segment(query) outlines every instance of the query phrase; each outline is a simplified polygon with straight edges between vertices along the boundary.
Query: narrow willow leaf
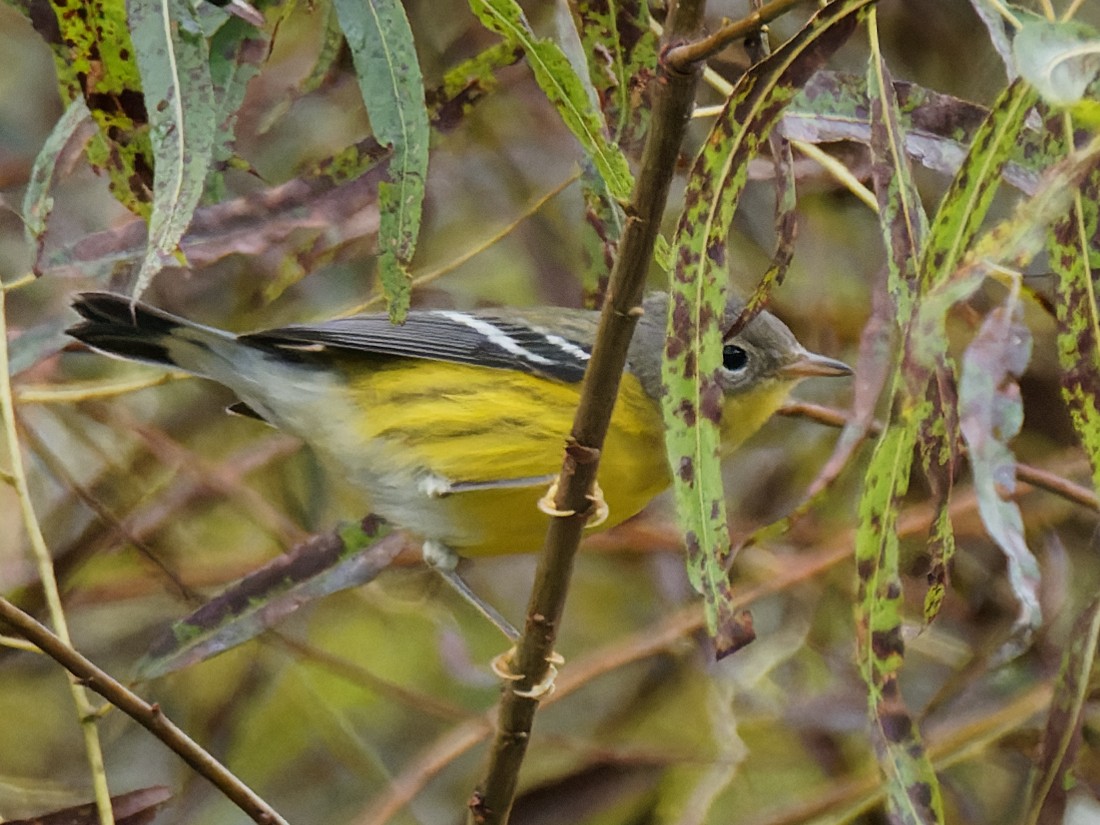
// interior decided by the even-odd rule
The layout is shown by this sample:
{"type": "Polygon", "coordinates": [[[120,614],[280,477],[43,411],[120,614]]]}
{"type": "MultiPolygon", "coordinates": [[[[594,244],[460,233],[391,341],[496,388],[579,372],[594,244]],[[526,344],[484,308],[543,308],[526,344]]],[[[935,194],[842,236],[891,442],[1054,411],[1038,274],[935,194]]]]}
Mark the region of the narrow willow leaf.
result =
{"type": "Polygon", "coordinates": [[[887,778],[887,791],[892,815],[898,821],[913,825],[943,822],[942,800],[938,782],[921,740],[919,729],[904,706],[898,684],[898,673],[905,653],[902,632],[902,596],[897,519],[900,503],[908,488],[916,437],[912,423],[905,419],[890,422],[878,441],[869,464],[859,508],[859,525],[856,536],[856,557],[859,580],[859,598],[856,612],[860,667],[869,689],[869,704],[883,753],[879,759],[887,778]]]}
{"type": "MultiPolygon", "coordinates": [[[[911,171],[905,148],[906,142],[894,82],[877,46],[877,36],[872,39],[872,54],[868,66],[867,87],[870,104],[872,176],[879,205],[880,226],[887,251],[888,289],[896,305],[898,321],[907,336],[905,352],[912,353],[909,337],[919,285],[915,263],[928,235],[928,222],[911,171]]],[[[930,569],[930,588],[925,600],[924,621],[931,622],[937,614],[945,593],[948,565],[955,551],[954,533],[947,513],[958,455],[953,363],[943,353],[946,338],[938,329],[938,354],[934,355],[932,371],[907,357],[901,365],[909,392],[918,398],[923,386],[924,403],[902,402],[911,408],[922,468],[931,485],[936,513],[929,539],[930,569]]]]}
{"type": "Polygon", "coordinates": [[[128,0],[128,10],[137,63],[140,68],[155,163],[152,212],[149,218],[149,235],[145,254],[132,291],[139,295],[170,258],[178,253],[178,246],[191,221],[202,194],[213,151],[216,122],[207,40],[191,5],[187,3],[169,3],[164,0],[128,0]]]}
{"type": "Polygon", "coordinates": [[[1092,675],[1100,642],[1100,598],[1093,600],[1078,617],[1063,657],[1037,762],[1032,773],[1023,821],[1024,825],[1064,822],[1069,774],[1080,746],[1087,701],[1092,689],[1092,675]]]}
{"type": "Polygon", "coordinates": [[[1090,241],[1100,230],[1099,203],[1100,195],[1100,170],[1094,169],[1075,198],[1070,212],[1054,225],[1048,245],[1048,260],[1058,279],[1056,307],[1058,355],[1062,370],[1062,394],[1070,411],[1075,429],[1090,460],[1094,490],[1100,490],[1100,319],[1095,290],[1095,276],[1089,262],[1090,241]]]}
{"type": "Polygon", "coordinates": [[[1100,32],[1085,24],[1075,21],[1051,21],[1029,18],[1013,39],[1013,52],[1020,75],[1036,89],[1046,102],[1059,107],[1070,106],[1082,100],[1088,87],[1100,76],[1100,32]]]}
{"type": "Polygon", "coordinates": [[[176,622],[162,638],[156,641],[138,665],[138,678],[154,678],[201,662],[252,639],[304,605],[328,595],[369,582],[391,562],[404,543],[391,534],[390,526],[379,519],[369,518],[357,525],[348,525],[302,544],[246,577],[190,615],[176,622]]]}
{"type": "Polygon", "coordinates": [[[69,101],[82,97],[99,129],[87,147],[88,158],[93,167],[107,171],[112,195],[130,211],[146,219],[150,215],[152,198],[154,159],[150,142],[147,106],[127,20],[125,3],[115,0],[89,0],[80,5],[79,13],[72,13],[66,6],[54,5],[60,35],[46,38],[54,45],[55,66],[63,100],[69,101]]]}
{"type": "Polygon", "coordinates": [[[90,114],[82,98],[76,98],[71,102],[62,116],[54,126],[35,159],[23,201],[22,212],[27,240],[37,249],[33,269],[36,274],[41,274],[40,262],[48,219],[53,207],[53,199],[50,194],[57,160],[81,125],[88,122],[90,114]]]}
{"type": "Polygon", "coordinates": [[[1015,290],[1005,304],[990,313],[963,356],[959,394],[960,426],[968,448],[968,454],[983,523],[1008,560],[1009,581],[1020,604],[1019,624],[1021,628],[1037,628],[1042,619],[1038,597],[1039,565],[1026,544],[1022,514],[1011,498],[1015,490],[1015,458],[1008,444],[1022,428],[1023,410],[1017,379],[1023,374],[1031,355],[1031,335],[1022,320],[1022,310],[1015,290]]]}
{"type": "Polygon", "coordinates": [[[999,96],[982,126],[974,136],[974,141],[965,161],[939,205],[920,259],[920,276],[923,291],[948,278],[958,267],[981,227],[1000,182],[1001,172],[1023,127],[1027,113],[1037,100],[1037,94],[1025,83],[1016,80],[999,96]]]}
{"type": "MultiPolygon", "coordinates": [[[[719,467],[719,430],[722,414],[722,394],[716,380],[722,357],[722,335],[734,319],[725,317],[724,296],[726,240],[734,210],[747,177],[747,167],[801,85],[848,38],[869,2],[862,0],[838,0],[822,8],[802,30],[739,80],[690,172],[684,208],[675,234],[669,308],[669,334],[662,374],[668,390],[662,400],[667,432],[666,442],[679,518],[687,541],[689,578],[704,597],[708,626],[722,650],[722,636],[727,626],[736,626],[728,596],[727,569],[731,553],[719,467]]],[[[727,433],[722,445],[732,449],[735,434],[727,433]]]]}
{"type": "Polygon", "coordinates": [[[389,169],[389,180],[379,185],[380,214],[379,263],[380,277],[392,320],[399,322],[408,310],[411,278],[409,270],[419,233],[428,164],[429,128],[423,81],[408,21],[399,0],[335,0],[339,20],[354,61],[361,91],[377,141],[393,148],[389,169]]]}
{"type": "Polygon", "coordinates": [[[559,47],[552,42],[535,36],[516,0],[470,0],[470,7],[483,25],[505,38],[508,42],[520,45],[539,85],[604,179],[613,196],[620,201],[628,200],[633,186],[633,180],[626,160],[619,147],[609,140],[601,118],[585,91],[584,85],[559,47]]]}
{"type": "Polygon", "coordinates": [[[646,100],[649,84],[656,74],[657,62],[657,36],[649,27],[648,4],[639,0],[583,0],[570,4],[586,55],[590,80],[598,95],[601,107],[614,138],[623,146],[640,143],[648,127],[650,108],[646,100]]]}

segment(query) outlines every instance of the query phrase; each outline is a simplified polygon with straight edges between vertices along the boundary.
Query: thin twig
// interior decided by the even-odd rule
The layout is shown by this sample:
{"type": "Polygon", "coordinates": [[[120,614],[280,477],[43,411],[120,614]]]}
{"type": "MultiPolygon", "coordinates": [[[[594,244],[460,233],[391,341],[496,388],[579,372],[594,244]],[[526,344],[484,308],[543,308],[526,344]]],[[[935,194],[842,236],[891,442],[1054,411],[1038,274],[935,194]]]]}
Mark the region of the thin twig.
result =
{"type": "MultiPolygon", "coordinates": [[[[653,86],[655,91],[652,120],[615,265],[610,276],[608,298],[604,306],[558,484],[554,505],[557,510],[574,514],[551,519],[527,611],[525,627],[510,664],[519,678],[505,685],[485,778],[470,800],[471,823],[490,825],[507,822],[540,697],[539,688],[547,678],[578,545],[592,508],[590,496],[624,368],[671,183],[696,94],[701,67],[694,63],[672,65],[661,59],[653,86]]],[[[702,24],[705,0],[683,0],[671,7],[663,43],[667,52],[696,34],[702,24]]]]}
{"type": "MultiPolygon", "coordinates": [[[[11,466],[11,480],[17,495],[24,528],[27,534],[48,608],[50,619],[64,643],[69,644],[69,634],[52,558],[35,511],[22,458],[22,448],[17,429],[7,342],[6,300],[4,291],[0,288],[0,410],[6,433],[6,444],[11,466]]],[[[90,699],[83,687],[71,679],[69,686],[82,734],[85,752],[91,776],[98,818],[101,825],[114,825],[114,815],[96,718],[90,699]]]]}
{"type": "Polygon", "coordinates": [[[274,809],[163,714],[158,705],[146,701],[109,675],[40,623],[7,600],[0,597],[0,618],[43,652],[55,660],[85,686],[103,697],[115,707],[138,722],[178,755],[198,773],[206,778],[254,821],[263,825],[287,825],[286,820],[274,809]]]}
{"type": "MultiPolygon", "coordinates": [[[[1100,498],[1092,491],[1050,471],[1017,461],[1016,468],[1016,479],[1065,499],[1095,512],[1100,512],[1100,498]]],[[[841,428],[848,423],[847,415],[844,411],[821,405],[804,402],[793,402],[785,405],[779,412],[784,415],[809,419],[827,426],[841,428]]],[[[873,435],[881,434],[882,424],[876,421],[871,424],[868,432],[873,435]]]]}
{"type": "Polygon", "coordinates": [[[671,67],[678,70],[686,70],[716,54],[732,42],[746,37],[757,32],[769,22],[781,16],[797,5],[809,2],[809,0],[773,0],[747,16],[734,22],[729,22],[711,35],[670,49],[666,55],[666,59],[671,67]]]}

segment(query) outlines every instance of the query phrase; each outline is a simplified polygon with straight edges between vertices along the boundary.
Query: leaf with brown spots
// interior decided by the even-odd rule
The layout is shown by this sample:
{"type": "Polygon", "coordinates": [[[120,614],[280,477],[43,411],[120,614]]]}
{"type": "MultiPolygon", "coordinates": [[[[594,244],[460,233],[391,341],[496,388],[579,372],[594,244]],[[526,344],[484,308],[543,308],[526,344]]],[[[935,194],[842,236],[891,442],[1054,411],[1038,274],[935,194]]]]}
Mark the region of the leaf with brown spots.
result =
{"type": "Polygon", "coordinates": [[[1090,242],[1100,229],[1100,169],[1093,169],[1074,197],[1068,214],[1054,224],[1047,244],[1049,262],[1058,279],[1058,300],[1054,301],[1057,323],[1058,358],[1062,369],[1062,395],[1069,409],[1075,429],[1090,460],[1094,490],[1100,490],[1100,319],[1093,280],[1094,274],[1089,264],[1090,242]]]}
{"type": "Polygon", "coordinates": [[[657,71],[657,38],[649,26],[648,4],[639,0],[580,0],[569,4],[584,51],[590,79],[613,138],[626,148],[640,143],[646,134],[651,108],[649,101],[649,86],[657,71]]]}
{"type": "Polygon", "coordinates": [[[135,214],[148,219],[152,204],[154,162],[146,100],[128,24],[126,3],[109,0],[91,0],[87,2],[50,4],[59,26],[56,40],[51,40],[62,98],[68,101],[82,97],[99,129],[87,147],[88,159],[94,168],[106,170],[114,197],[135,214]]]}
{"type": "Polygon", "coordinates": [[[735,619],[728,595],[727,569],[732,556],[719,465],[719,429],[722,394],[716,380],[722,357],[722,320],[725,314],[726,240],[736,205],[746,180],[749,161],[758,153],[791,99],[817,68],[849,38],[871,0],[834,0],[819,11],[804,28],[741,78],[715,123],[690,172],[683,211],[675,234],[669,305],[669,334],[662,374],[667,391],[662,399],[670,467],[691,467],[690,479],[682,472],[674,472],[674,491],[681,527],[692,539],[688,544],[688,571],[693,586],[703,595],[708,623],[712,635],[735,619]]]}

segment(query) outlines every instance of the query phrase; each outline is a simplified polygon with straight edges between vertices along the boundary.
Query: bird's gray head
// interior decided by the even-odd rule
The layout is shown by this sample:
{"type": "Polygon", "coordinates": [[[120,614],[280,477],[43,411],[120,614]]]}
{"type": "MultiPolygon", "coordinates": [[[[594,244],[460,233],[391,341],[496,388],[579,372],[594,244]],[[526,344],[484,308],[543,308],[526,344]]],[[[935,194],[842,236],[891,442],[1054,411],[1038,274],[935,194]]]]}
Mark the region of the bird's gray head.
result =
{"type": "MultiPolygon", "coordinates": [[[[844,363],[806,350],[786,325],[772,314],[762,311],[734,336],[724,342],[722,367],[718,375],[719,383],[726,394],[737,394],[772,382],[793,383],[810,376],[839,376],[851,374],[851,369],[844,363]]],[[[660,359],[652,358],[652,353],[661,353],[664,347],[668,296],[663,293],[655,293],[647,298],[644,304],[645,313],[636,330],[630,353],[631,368],[641,381],[647,393],[654,397],[661,396],[660,359]]],[[[731,328],[745,306],[743,300],[731,296],[727,302],[721,328],[726,331],[731,328]]]]}

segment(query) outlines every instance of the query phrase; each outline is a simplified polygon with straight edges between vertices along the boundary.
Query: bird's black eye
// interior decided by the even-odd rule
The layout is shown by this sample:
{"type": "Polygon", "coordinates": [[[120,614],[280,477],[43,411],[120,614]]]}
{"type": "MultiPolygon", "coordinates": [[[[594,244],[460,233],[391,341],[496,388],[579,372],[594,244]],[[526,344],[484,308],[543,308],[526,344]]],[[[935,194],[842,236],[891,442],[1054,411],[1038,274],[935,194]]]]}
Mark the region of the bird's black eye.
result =
{"type": "Polygon", "coordinates": [[[723,365],[726,370],[735,372],[744,369],[748,362],[748,354],[743,348],[730,344],[726,344],[723,349],[723,365]]]}

